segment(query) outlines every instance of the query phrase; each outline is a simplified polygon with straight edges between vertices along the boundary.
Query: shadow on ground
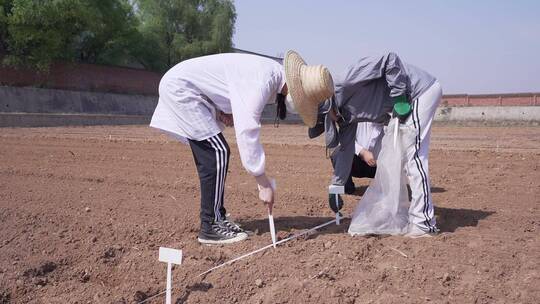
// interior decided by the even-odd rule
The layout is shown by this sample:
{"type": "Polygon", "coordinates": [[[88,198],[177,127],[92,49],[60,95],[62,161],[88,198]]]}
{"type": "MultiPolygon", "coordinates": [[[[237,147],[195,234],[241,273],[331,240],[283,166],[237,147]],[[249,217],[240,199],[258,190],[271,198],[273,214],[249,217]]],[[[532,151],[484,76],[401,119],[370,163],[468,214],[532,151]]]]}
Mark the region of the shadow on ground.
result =
{"type": "MultiPolygon", "coordinates": [[[[320,217],[298,216],[293,216],[291,217],[275,217],[274,220],[276,230],[290,232],[299,232],[299,230],[306,230],[330,221],[335,218],[329,217],[320,217]]],[[[252,231],[259,235],[265,233],[269,232],[269,227],[268,218],[249,220],[242,221],[238,221],[242,228],[252,231]]],[[[350,223],[350,219],[342,219],[339,226],[333,223],[319,230],[319,234],[334,234],[346,232],[350,223]]]]}
{"type": "MultiPolygon", "coordinates": [[[[363,196],[369,186],[365,185],[361,185],[363,186],[358,186],[355,188],[355,192],[351,195],[358,196],[363,196]]],[[[442,187],[431,186],[431,192],[434,193],[442,193],[446,192],[446,189],[442,187]]],[[[409,197],[410,198],[411,196],[411,192],[410,187],[408,184],[407,186],[409,197]]]]}
{"type": "Polygon", "coordinates": [[[435,213],[437,217],[437,225],[442,232],[454,232],[457,228],[466,227],[476,227],[481,219],[482,220],[495,213],[494,211],[486,211],[470,209],[459,209],[439,207],[435,207],[435,213]]]}
{"type": "MultiPolygon", "coordinates": [[[[455,232],[456,229],[463,227],[476,227],[480,221],[495,213],[494,211],[486,211],[470,209],[460,209],[439,207],[435,207],[435,213],[437,217],[437,225],[441,232],[455,232]]],[[[294,232],[309,229],[335,219],[330,217],[291,216],[293,217],[278,217],[274,218],[275,225],[278,231],[294,232]]],[[[239,221],[243,228],[254,232],[258,235],[269,232],[269,226],[267,218],[260,219],[239,221]]],[[[319,230],[318,234],[333,234],[346,233],[352,219],[346,218],[342,220],[340,225],[331,224],[319,230]]]]}
{"type": "Polygon", "coordinates": [[[211,283],[201,282],[197,283],[187,286],[185,290],[185,293],[175,301],[175,304],[181,304],[186,302],[192,292],[196,291],[200,291],[205,292],[214,287],[211,283]]]}
{"type": "Polygon", "coordinates": [[[446,189],[442,187],[431,186],[433,187],[430,188],[432,193],[441,193],[446,192],[446,189]]]}

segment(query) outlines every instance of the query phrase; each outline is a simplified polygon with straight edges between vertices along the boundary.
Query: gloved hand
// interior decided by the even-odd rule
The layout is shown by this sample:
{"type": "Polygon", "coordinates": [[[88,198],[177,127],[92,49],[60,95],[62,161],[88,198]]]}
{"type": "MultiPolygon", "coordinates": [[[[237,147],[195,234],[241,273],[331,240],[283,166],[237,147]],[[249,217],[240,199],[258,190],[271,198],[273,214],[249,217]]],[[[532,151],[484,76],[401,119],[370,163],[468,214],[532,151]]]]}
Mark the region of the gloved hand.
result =
{"type": "Polygon", "coordinates": [[[393,117],[398,117],[400,122],[401,123],[405,123],[405,122],[412,112],[412,109],[410,104],[406,96],[405,95],[401,95],[394,98],[393,115],[393,117]]]}
{"type": "Polygon", "coordinates": [[[343,207],[344,203],[340,195],[338,194],[329,194],[329,205],[330,207],[334,212],[335,213],[339,212],[343,207]]]}

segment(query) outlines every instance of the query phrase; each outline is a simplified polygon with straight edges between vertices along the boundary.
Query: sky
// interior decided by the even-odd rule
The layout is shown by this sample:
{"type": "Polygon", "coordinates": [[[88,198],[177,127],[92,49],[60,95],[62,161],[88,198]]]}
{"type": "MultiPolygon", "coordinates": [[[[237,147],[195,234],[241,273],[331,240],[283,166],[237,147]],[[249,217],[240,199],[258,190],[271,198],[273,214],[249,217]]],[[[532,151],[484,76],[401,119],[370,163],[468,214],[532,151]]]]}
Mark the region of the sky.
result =
{"type": "Polygon", "coordinates": [[[420,67],[439,79],[446,94],[466,93],[470,94],[495,93],[540,92],[540,1],[536,0],[468,0],[437,0],[379,1],[327,0],[235,0],[237,18],[233,44],[237,48],[273,55],[283,55],[289,48],[298,51],[308,64],[324,64],[337,79],[347,67],[363,57],[380,55],[390,51],[397,53],[403,61],[420,67]]]}

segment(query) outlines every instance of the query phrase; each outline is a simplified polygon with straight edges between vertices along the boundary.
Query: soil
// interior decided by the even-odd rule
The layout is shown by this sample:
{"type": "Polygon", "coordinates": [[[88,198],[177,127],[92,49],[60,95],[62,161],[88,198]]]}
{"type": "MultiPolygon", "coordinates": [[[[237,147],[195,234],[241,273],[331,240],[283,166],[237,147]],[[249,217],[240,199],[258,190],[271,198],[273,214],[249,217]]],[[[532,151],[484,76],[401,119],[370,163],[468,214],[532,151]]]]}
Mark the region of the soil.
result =
{"type": "MultiPolygon", "coordinates": [[[[190,149],[144,126],[0,129],[0,303],[137,303],[163,291],[165,286],[166,265],[158,261],[158,247],[165,246],[184,250],[184,262],[173,270],[173,302],[182,303],[540,303],[540,127],[531,126],[481,127],[436,125],[433,130],[430,160],[430,172],[437,219],[441,233],[433,238],[410,239],[396,236],[352,237],[346,233],[350,219],[338,226],[330,225],[309,236],[288,242],[202,276],[197,275],[216,265],[270,243],[266,211],[258,199],[254,181],[241,166],[232,130],[225,132],[233,152],[226,187],[226,207],[236,221],[255,233],[247,241],[227,246],[202,246],[197,242],[199,203],[199,185],[190,149]]],[[[274,212],[275,224],[281,238],[331,220],[333,216],[326,199],[331,170],[321,139],[308,140],[303,126],[282,125],[278,128],[264,126],[262,133],[267,159],[268,174],[277,179],[278,194],[274,212]]],[[[350,214],[370,181],[356,178],[357,194],[345,196],[345,214],[350,214]]],[[[163,303],[163,296],[159,295],[145,303],[163,303]]]]}

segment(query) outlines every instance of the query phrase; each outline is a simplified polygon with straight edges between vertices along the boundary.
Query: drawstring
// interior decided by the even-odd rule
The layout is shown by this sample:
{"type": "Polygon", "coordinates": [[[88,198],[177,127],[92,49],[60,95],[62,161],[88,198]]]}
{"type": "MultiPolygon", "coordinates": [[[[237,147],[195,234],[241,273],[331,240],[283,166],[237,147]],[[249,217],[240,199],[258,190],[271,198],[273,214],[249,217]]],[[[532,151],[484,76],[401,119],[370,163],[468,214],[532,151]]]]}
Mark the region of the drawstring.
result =
{"type": "Polygon", "coordinates": [[[277,128],[278,128],[280,123],[280,120],[277,113],[274,121],[274,127],[277,128]]]}

